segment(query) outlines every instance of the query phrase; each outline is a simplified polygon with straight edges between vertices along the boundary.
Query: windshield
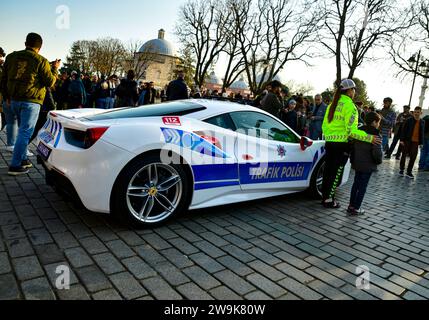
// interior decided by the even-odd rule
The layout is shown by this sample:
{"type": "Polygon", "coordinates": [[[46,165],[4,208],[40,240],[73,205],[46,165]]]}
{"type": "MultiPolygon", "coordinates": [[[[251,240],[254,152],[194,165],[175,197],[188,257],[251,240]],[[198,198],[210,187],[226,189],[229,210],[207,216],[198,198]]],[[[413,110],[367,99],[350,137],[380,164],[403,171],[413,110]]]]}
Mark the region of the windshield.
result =
{"type": "Polygon", "coordinates": [[[154,117],[161,116],[183,116],[202,111],[206,109],[205,107],[196,103],[186,101],[176,101],[178,102],[173,102],[154,105],[143,106],[136,108],[129,108],[125,109],[115,110],[97,115],[89,116],[82,119],[88,121],[98,121],[119,119],[134,118],[154,117]]]}

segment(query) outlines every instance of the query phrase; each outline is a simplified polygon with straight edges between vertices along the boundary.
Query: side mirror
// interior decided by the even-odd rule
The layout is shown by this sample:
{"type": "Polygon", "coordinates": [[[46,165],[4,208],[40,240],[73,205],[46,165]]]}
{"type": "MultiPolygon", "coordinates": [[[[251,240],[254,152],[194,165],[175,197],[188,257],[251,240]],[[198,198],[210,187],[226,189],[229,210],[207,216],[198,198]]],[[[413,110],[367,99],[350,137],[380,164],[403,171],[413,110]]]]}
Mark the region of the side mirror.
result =
{"type": "Polygon", "coordinates": [[[300,143],[302,151],[304,151],[312,146],[314,142],[312,141],[314,140],[312,140],[307,137],[303,136],[304,137],[301,137],[300,143]]]}

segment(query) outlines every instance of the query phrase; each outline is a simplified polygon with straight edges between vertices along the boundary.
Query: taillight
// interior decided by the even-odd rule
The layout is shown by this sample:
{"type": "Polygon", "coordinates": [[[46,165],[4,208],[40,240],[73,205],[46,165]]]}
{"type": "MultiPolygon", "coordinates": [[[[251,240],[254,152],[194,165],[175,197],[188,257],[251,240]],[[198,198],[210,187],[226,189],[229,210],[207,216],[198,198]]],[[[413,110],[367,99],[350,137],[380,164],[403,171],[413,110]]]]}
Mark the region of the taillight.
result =
{"type": "Polygon", "coordinates": [[[92,147],[105,133],[109,128],[110,127],[98,127],[96,128],[92,128],[87,130],[85,135],[84,146],[85,149],[88,149],[92,147]]]}

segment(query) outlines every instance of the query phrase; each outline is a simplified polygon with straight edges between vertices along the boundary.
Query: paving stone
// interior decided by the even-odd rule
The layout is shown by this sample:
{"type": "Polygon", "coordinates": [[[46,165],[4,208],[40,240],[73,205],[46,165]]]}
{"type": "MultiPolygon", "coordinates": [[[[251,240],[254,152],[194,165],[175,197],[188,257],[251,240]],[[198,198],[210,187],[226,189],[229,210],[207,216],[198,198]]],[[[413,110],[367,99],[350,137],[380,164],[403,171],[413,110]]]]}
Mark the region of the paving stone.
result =
{"type": "Polygon", "coordinates": [[[93,299],[95,300],[106,301],[116,301],[123,300],[120,295],[116,290],[112,289],[108,289],[97,293],[93,295],[93,299]]]}
{"type": "Polygon", "coordinates": [[[35,254],[32,246],[26,237],[21,239],[19,239],[11,240],[7,241],[7,245],[8,251],[11,257],[14,258],[22,257],[31,255],[35,254]]]}
{"type": "Polygon", "coordinates": [[[93,236],[93,234],[89,228],[82,223],[75,223],[73,224],[68,224],[68,228],[74,236],[75,237],[78,239],[83,239],[81,238],[89,237],[93,236]]]}
{"type": "Polygon", "coordinates": [[[214,277],[218,279],[222,284],[227,286],[237,293],[242,296],[256,289],[255,288],[255,287],[245,280],[232,272],[232,271],[228,270],[224,270],[214,274],[214,277]]]}
{"type": "Polygon", "coordinates": [[[215,260],[203,253],[199,253],[197,254],[191,255],[190,258],[191,259],[209,273],[212,274],[219,271],[224,270],[225,268],[215,260]]]}
{"type": "Polygon", "coordinates": [[[138,235],[135,232],[131,231],[121,231],[123,232],[118,232],[118,236],[130,246],[132,247],[137,246],[144,245],[145,243],[145,241],[138,235]]]}
{"type": "Polygon", "coordinates": [[[265,277],[259,274],[252,274],[246,277],[246,278],[249,283],[251,283],[269,295],[274,298],[278,298],[287,293],[287,291],[282,288],[272,281],[265,277]]]}
{"type": "Polygon", "coordinates": [[[254,247],[246,251],[255,257],[260,260],[272,266],[273,266],[281,262],[282,261],[273,255],[259,248],[254,247]]]}
{"type": "Polygon", "coordinates": [[[97,264],[105,274],[109,275],[125,271],[125,270],[121,263],[110,253],[102,253],[104,254],[94,255],[93,258],[97,264]]]}
{"type": "Polygon", "coordinates": [[[51,220],[46,220],[44,221],[47,229],[48,229],[51,234],[58,233],[62,233],[68,231],[67,227],[66,227],[60,219],[49,219],[51,220]]]}
{"type": "Polygon", "coordinates": [[[219,236],[212,232],[204,232],[199,234],[200,238],[201,237],[212,244],[218,247],[226,246],[230,244],[230,243],[223,238],[219,236]]]}
{"type": "Polygon", "coordinates": [[[340,301],[349,300],[353,300],[351,297],[345,294],[339,290],[332,287],[327,284],[317,280],[314,281],[308,284],[308,287],[312,289],[325,297],[329,298],[331,300],[342,300],[340,301]]]}
{"type": "Polygon", "coordinates": [[[177,287],[177,291],[181,293],[186,299],[193,301],[204,301],[213,300],[213,297],[212,297],[203,290],[196,285],[192,283],[188,283],[177,287]]]}
{"type": "Polygon", "coordinates": [[[101,240],[104,242],[113,241],[113,240],[117,240],[119,239],[118,237],[112,230],[105,226],[100,226],[91,229],[94,234],[101,240]]]}
{"type": "Polygon", "coordinates": [[[140,257],[142,257],[145,262],[152,266],[156,266],[157,264],[162,263],[167,261],[167,259],[151,247],[147,245],[137,247],[136,250],[140,257]]]}
{"type": "Polygon", "coordinates": [[[244,298],[249,301],[264,301],[273,300],[269,296],[264,293],[259,291],[255,291],[255,292],[250,293],[245,296],[244,298]]]}
{"type": "Polygon", "coordinates": [[[11,266],[9,260],[8,255],[5,253],[0,252],[0,275],[2,274],[6,274],[11,272],[11,266]]]}
{"type": "Polygon", "coordinates": [[[362,300],[364,301],[375,300],[377,299],[373,296],[367,293],[366,291],[357,289],[356,286],[353,286],[348,284],[346,285],[340,289],[343,292],[347,295],[355,299],[356,300],[362,300]]]}
{"type": "Polygon", "coordinates": [[[23,226],[25,230],[29,230],[36,229],[44,227],[43,223],[38,216],[31,216],[29,217],[21,217],[21,221],[23,226]]]}
{"type": "Polygon", "coordinates": [[[229,255],[231,255],[237,259],[244,263],[247,263],[252,261],[256,259],[255,257],[249,254],[245,251],[233,245],[229,245],[223,248],[224,251],[228,252],[229,255]]]}
{"type": "Polygon", "coordinates": [[[21,297],[15,277],[11,274],[7,274],[3,275],[0,275],[0,300],[17,300],[21,298],[21,297]]]}
{"type": "Polygon", "coordinates": [[[295,280],[290,278],[287,278],[279,282],[280,285],[285,288],[289,291],[305,300],[319,300],[323,298],[322,296],[313,290],[303,285],[295,280]]]}
{"type": "Polygon", "coordinates": [[[153,233],[154,234],[150,234],[146,235],[143,237],[145,241],[155,249],[158,250],[162,250],[166,249],[171,248],[171,245],[157,234],[153,233]]]}
{"type": "Polygon", "coordinates": [[[71,233],[67,232],[66,233],[56,234],[54,234],[52,235],[55,240],[55,241],[61,249],[65,249],[74,248],[79,246],[79,244],[76,239],[71,233]]]}
{"type": "Polygon", "coordinates": [[[136,257],[129,258],[124,260],[122,260],[122,262],[131,273],[139,280],[148,278],[153,277],[157,275],[157,272],[148,265],[140,258],[136,256],[136,257]]]}
{"type": "Polygon", "coordinates": [[[417,294],[420,296],[424,297],[429,300],[429,289],[428,287],[424,287],[416,283],[404,278],[397,275],[395,275],[388,279],[390,281],[396,284],[402,288],[404,288],[417,294]]]}
{"type": "Polygon", "coordinates": [[[135,256],[136,254],[126,243],[121,240],[115,240],[113,241],[107,242],[106,245],[109,249],[116,257],[120,259],[129,258],[135,256]]]}
{"type": "Polygon", "coordinates": [[[221,286],[214,289],[210,290],[210,294],[217,300],[222,301],[234,301],[243,300],[243,298],[238,295],[230,289],[224,286],[221,286]]]}
{"type": "Polygon", "coordinates": [[[183,229],[178,229],[174,231],[181,237],[191,243],[197,242],[202,240],[202,238],[197,235],[193,232],[187,229],[183,229]]]}
{"type": "Polygon", "coordinates": [[[14,225],[2,226],[1,228],[2,234],[3,232],[4,239],[8,240],[15,239],[25,238],[26,235],[24,230],[20,224],[16,224],[14,225]]]}
{"type": "Polygon", "coordinates": [[[207,241],[199,241],[201,242],[196,242],[192,244],[208,255],[213,258],[218,258],[222,256],[226,255],[226,253],[218,248],[207,241]]]}
{"type": "Polygon", "coordinates": [[[22,283],[21,286],[23,292],[26,300],[56,300],[55,295],[51,288],[47,279],[45,278],[39,278],[37,279],[30,280],[22,283]]]}
{"type": "Polygon", "coordinates": [[[156,270],[169,284],[173,286],[177,286],[186,283],[190,281],[189,278],[184,275],[182,271],[169,262],[165,262],[157,265],[156,270]]]}
{"type": "Polygon", "coordinates": [[[197,266],[193,266],[183,270],[184,274],[185,274],[194,282],[203,289],[207,291],[212,289],[221,285],[221,283],[201,268],[197,266]]]}
{"type": "Polygon", "coordinates": [[[170,239],[169,241],[172,245],[173,246],[182,252],[186,255],[188,255],[188,256],[199,252],[199,249],[192,245],[187,241],[183,239],[179,238],[174,238],[176,239],[170,239]]]}
{"type": "Polygon", "coordinates": [[[39,229],[31,230],[28,233],[29,238],[33,245],[39,245],[50,244],[54,242],[51,236],[48,231],[44,228],[39,229]]]}
{"type": "Polygon", "coordinates": [[[161,254],[165,257],[171,262],[179,268],[185,268],[194,265],[194,263],[186,256],[176,249],[172,248],[173,249],[169,249],[161,251],[161,254]]]}
{"type": "Polygon", "coordinates": [[[276,282],[286,277],[286,275],[272,267],[261,261],[254,261],[248,264],[248,265],[256,271],[261,274],[273,281],[276,282]]]}
{"type": "Polygon", "coordinates": [[[413,292],[408,292],[402,297],[406,300],[417,301],[427,301],[427,299],[418,295],[413,292]]]}
{"type": "Polygon", "coordinates": [[[143,287],[147,290],[158,300],[170,300],[168,301],[177,300],[182,300],[182,298],[180,294],[176,291],[166,282],[161,278],[159,277],[153,277],[155,278],[151,278],[143,280],[142,281],[143,287]]]}
{"type": "Polygon", "coordinates": [[[113,288],[111,284],[105,275],[97,267],[93,266],[81,268],[75,270],[79,278],[89,292],[93,293],[107,289],[113,288]]]}
{"type": "Polygon", "coordinates": [[[46,265],[58,262],[64,261],[64,254],[62,250],[60,250],[56,244],[46,244],[48,245],[44,245],[36,246],[35,248],[37,255],[39,259],[43,265],[46,265]]]}
{"type": "Polygon", "coordinates": [[[243,277],[248,275],[254,272],[253,270],[246,265],[241,262],[233,257],[229,256],[223,256],[225,257],[218,258],[217,261],[223,265],[228,269],[232,270],[238,275],[243,277]]]}
{"type": "Polygon", "coordinates": [[[12,260],[12,263],[18,280],[23,281],[31,279],[40,277],[44,275],[42,268],[36,256],[29,256],[31,257],[16,258],[12,260]]]}
{"type": "Polygon", "coordinates": [[[58,295],[60,300],[71,301],[77,301],[90,300],[90,298],[86,291],[82,285],[75,285],[70,287],[70,289],[66,290],[58,290],[57,293],[58,295]]]}
{"type": "Polygon", "coordinates": [[[282,263],[277,265],[276,264],[276,268],[289,277],[293,278],[298,281],[304,284],[310,283],[310,282],[314,280],[314,278],[308,274],[286,263],[282,263]]]}
{"type": "Polygon", "coordinates": [[[82,239],[79,241],[89,254],[93,255],[107,252],[108,250],[106,247],[98,238],[94,237],[90,237],[82,239]]]}
{"type": "Polygon", "coordinates": [[[94,263],[85,251],[81,248],[72,248],[74,249],[69,249],[65,250],[65,254],[67,258],[70,262],[73,267],[75,268],[79,268],[92,265],[94,263]]]}
{"type": "MultiPolygon", "coordinates": [[[[69,277],[70,283],[69,281],[70,286],[80,283],[72,269],[68,263],[64,261],[61,262],[52,264],[44,266],[47,276],[51,283],[52,287],[57,288],[57,280],[58,280],[60,276],[65,276],[65,274],[63,270],[64,266],[68,268],[70,279],[69,277]]],[[[59,281],[60,285],[64,285],[63,281],[59,281]]],[[[61,291],[63,290],[59,290],[57,291],[61,291]]]]}
{"type": "Polygon", "coordinates": [[[110,276],[110,279],[114,286],[118,289],[122,296],[129,300],[136,299],[140,297],[144,296],[148,293],[132,275],[127,272],[116,274],[117,275],[110,276]]]}

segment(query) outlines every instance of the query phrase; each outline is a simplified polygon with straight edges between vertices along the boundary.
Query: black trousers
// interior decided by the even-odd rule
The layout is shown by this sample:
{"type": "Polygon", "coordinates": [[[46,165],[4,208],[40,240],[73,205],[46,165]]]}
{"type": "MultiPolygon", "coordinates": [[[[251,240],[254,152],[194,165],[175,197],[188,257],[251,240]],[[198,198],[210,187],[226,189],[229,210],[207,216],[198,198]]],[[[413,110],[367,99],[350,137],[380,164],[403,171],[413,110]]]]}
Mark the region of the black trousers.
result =
{"type": "Polygon", "coordinates": [[[336,190],[341,184],[343,177],[345,167],[350,157],[350,151],[351,149],[349,143],[335,143],[327,142],[326,145],[326,164],[324,173],[323,186],[323,200],[326,201],[330,199],[335,200],[336,190]]]}
{"type": "Polygon", "coordinates": [[[403,149],[403,152],[400,164],[400,167],[401,171],[405,171],[407,156],[411,157],[410,158],[408,166],[407,173],[411,174],[413,170],[418,154],[419,150],[419,143],[415,142],[408,142],[410,141],[406,142],[403,149]]]}
{"type": "MultiPolygon", "coordinates": [[[[400,135],[399,133],[395,135],[394,138],[393,142],[389,150],[388,155],[390,157],[391,157],[397,146],[400,140],[400,135]]],[[[402,153],[402,145],[400,145],[397,153],[396,158],[398,158],[399,159],[402,153]]]]}

